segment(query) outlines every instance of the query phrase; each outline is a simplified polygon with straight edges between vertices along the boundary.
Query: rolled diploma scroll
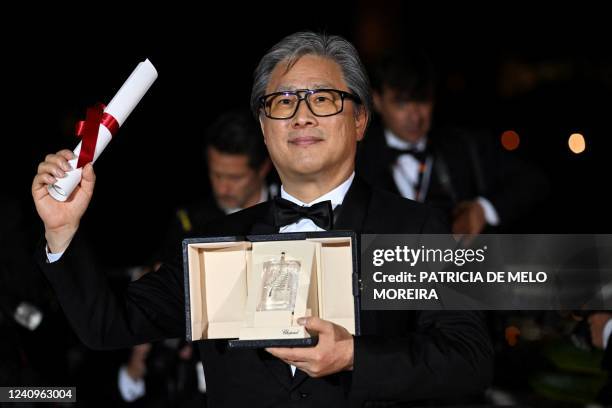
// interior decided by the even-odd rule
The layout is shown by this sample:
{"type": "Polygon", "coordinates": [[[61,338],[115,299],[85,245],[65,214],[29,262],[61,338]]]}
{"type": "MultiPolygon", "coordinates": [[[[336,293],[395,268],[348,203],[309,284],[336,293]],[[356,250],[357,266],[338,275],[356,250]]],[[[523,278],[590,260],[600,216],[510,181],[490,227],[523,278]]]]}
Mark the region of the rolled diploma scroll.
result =
{"type": "MultiPolygon", "coordinates": [[[[104,111],[114,117],[121,127],[125,121],[156,79],[158,75],[156,69],[148,59],[138,64],[138,65],[113,98],[104,111]]],[[[58,178],[56,183],[48,186],[49,194],[55,199],[59,201],[66,201],[81,180],[82,168],[76,168],[77,165],[82,143],[80,142],[74,151],[76,158],[69,161],[70,166],[73,170],[66,172],[65,178],[58,178]]],[[[94,156],[92,163],[96,160],[104,150],[112,138],[110,131],[103,125],[99,125],[98,136],[94,156]]]]}

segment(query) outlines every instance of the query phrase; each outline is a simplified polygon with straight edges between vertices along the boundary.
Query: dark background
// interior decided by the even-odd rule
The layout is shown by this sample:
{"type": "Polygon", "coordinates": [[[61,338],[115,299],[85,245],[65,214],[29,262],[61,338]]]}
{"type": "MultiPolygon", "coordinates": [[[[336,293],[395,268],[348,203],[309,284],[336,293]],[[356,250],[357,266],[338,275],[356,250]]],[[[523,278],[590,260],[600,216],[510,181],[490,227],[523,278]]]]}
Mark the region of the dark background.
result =
{"type": "Polygon", "coordinates": [[[140,60],[149,57],[159,71],[159,78],[95,165],[98,178],[95,196],[82,224],[98,252],[113,255],[101,257],[109,266],[126,266],[144,263],[162,237],[174,207],[206,194],[209,189],[199,146],[203,132],[219,113],[231,108],[248,106],[253,71],[260,57],[283,36],[302,29],[322,30],[347,37],[357,46],[367,66],[388,48],[399,46],[424,48],[438,67],[440,83],[436,116],[438,123],[488,129],[496,139],[506,130],[516,130],[522,141],[515,153],[537,164],[551,179],[552,192],[547,201],[516,229],[523,232],[590,233],[611,231],[608,203],[608,159],[611,143],[612,54],[609,47],[612,32],[605,10],[587,6],[563,9],[557,2],[537,11],[532,4],[499,4],[497,9],[465,9],[440,3],[427,10],[415,7],[415,2],[359,1],[347,3],[270,3],[254,5],[226,4],[224,10],[213,10],[212,6],[147,6],[139,13],[102,3],[96,11],[76,9],[70,15],[52,8],[6,13],[7,26],[3,30],[4,134],[0,141],[4,172],[3,193],[18,199],[34,233],[42,228],[31,203],[30,186],[37,165],[47,153],[76,146],[78,141],[73,135],[74,122],[84,118],[86,107],[98,101],[107,103],[140,60]],[[574,131],[584,134],[588,146],[580,156],[570,152],[566,140],[574,131]]]}

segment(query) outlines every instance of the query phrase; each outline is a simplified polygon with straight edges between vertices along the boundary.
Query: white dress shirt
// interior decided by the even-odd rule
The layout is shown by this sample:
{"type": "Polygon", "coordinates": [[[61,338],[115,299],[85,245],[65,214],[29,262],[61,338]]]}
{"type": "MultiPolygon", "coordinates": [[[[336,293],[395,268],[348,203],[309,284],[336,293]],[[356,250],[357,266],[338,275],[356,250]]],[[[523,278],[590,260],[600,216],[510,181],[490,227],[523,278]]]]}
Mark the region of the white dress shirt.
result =
{"type": "Polygon", "coordinates": [[[65,251],[64,251],[57,253],[50,253],[48,247],[48,245],[45,245],[45,249],[48,263],[53,263],[60,259],[65,251]]]}
{"type": "Polygon", "coordinates": [[[125,365],[120,368],[118,375],[118,386],[122,397],[124,401],[128,402],[132,402],[137,399],[145,395],[146,391],[145,383],[144,379],[140,379],[136,380],[129,376],[127,371],[127,367],[125,365]]]}
{"type": "MultiPolygon", "coordinates": [[[[305,203],[286,192],[283,186],[281,186],[281,197],[298,205],[309,207],[320,202],[329,200],[331,201],[332,209],[334,209],[343,202],[345,196],[354,178],[355,174],[354,171],[349,178],[337,187],[309,203],[305,203]]],[[[295,223],[281,227],[279,231],[281,233],[319,231],[324,231],[324,229],[320,228],[311,220],[307,218],[302,218],[295,223]]]]}
{"type": "MultiPolygon", "coordinates": [[[[354,171],[349,178],[337,187],[327,193],[308,203],[305,203],[286,192],[283,186],[281,186],[281,198],[288,200],[298,205],[308,207],[323,201],[330,200],[333,209],[342,204],[345,196],[354,178],[355,174],[354,171]]],[[[279,233],[303,232],[320,231],[324,231],[324,229],[320,228],[311,220],[307,218],[303,218],[294,223],[280,228],[279,233]]],[[[295,375],[296,366],[290,365],[291,370],[293,375],[295,375]]]]}
{"type": "MultiPolygon", "coordinates": [[[[399,156],[397,160],[392,167],[392,174],[396,185],[401,195],[406,198],[415,200],[417,193],[414,186],[418,183],[420,162],[413,156],[409,154],[404,154],[399,156]]],[[[385,138],[388,146],[392,148],[401,150],[412,149],[418,152],[422,152],[426,149],[427,138],[423,137],[418,142],[413,143],[403,140],[396,136],[390,130],[385,130],[385,138]]],[[[429,181],[424,179],[422,185],[427,186],[429,181]]]]}
{"type": "Polygon", "coordinates": [[[612,319],[609,319],[604,326],[603,333],[602,332],[603,340],[603,348],[606,349],[609,341],[610,336],[612,333],[612,319]]]}

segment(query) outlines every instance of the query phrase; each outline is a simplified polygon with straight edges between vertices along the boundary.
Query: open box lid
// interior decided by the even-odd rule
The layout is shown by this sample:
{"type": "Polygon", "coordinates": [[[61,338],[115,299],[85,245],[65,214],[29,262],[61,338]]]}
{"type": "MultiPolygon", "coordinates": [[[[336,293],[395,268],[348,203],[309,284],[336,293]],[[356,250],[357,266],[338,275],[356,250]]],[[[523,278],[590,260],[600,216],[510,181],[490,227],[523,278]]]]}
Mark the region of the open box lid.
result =
{"type": "MultiPolygon", "coordinates": [[[[350,286],[350,293],[344,293],[339,296],[345,298],[342,304],[346,305],[346,296],[351,296],[352,313],[336,320],[332,316],[329,320],[344,326],[355,335],[360,335],[360,317],[359,278],[356,234],[351,231],[323,231],[275,234],[192,238],[183,240],[186,335],[187,340],[237,338],[239,330],[244,320],[248,281],[247,277],[251,272],[250,257],[253,244],[260,242],[312,240],[320,243],[328,257],[335,254],[342,256],[344,262],[353,265],[349,276],[323,272],[324,282],[322,288],[338,286],[350,286]],[[222,274],[206,275],[207,270],[223,270],[222,274]],[[237,267],[225,268],[232,263],[236,263],[237,267]],[[208,291],[207,285],[218,289],[208,291]],[[214,257],[209,256],[214,253],[214,257]]],[[[336,299],[331,301],[329,310],[334,310],[333,304],[339,303],[336,299]]],[[[325,256],[322,256],[322,270],[325,271],[325,256]]]]}

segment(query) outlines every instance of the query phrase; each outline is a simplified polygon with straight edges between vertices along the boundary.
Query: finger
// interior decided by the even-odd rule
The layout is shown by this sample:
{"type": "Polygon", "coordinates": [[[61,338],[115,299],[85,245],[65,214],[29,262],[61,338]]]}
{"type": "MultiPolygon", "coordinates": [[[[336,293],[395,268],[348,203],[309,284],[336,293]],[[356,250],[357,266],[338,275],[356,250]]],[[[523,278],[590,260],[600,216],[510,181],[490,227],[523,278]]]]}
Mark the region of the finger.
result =
{"type": "Polygon", "coordinates": [[[271,347],[264,349],[268,352],[274,356],[280,359],[289,361],[290,360],[296,360],[292,350],[294,349],[290,348],[272,347],[271,347]]]}
{"type": "Polygon", "coordinates": [[[66,173],[58,164],[51,162],[46,161],[39,164],[38,169],[38,174],[48,174],[53,176],[57,178],[61,178],[65,177],[66,173]]]}
{"type": "Polygon", "coordinates": [[[329,333],[333,332],[333,325],[331,322],[321,319],[317,317],[303,317],[298,319],[298,324],[303,325],[309,332],[324,333],[329,333]]]}
{"type": "Polygon", "coordinates": [[[307,362],[312,360],[312,353],[311,348],[295,348],[287,347],[289,348],[280,347],[272,348],[265,348],[269,353],[278,358],[285,361],[298,361],[307,362]]]}
{"type": "Polygon", "coordinates": [[[48,194],[46,186],[53,184],[58,180],[56,178],[48,174],[39,174],[34,177],[32,188],[32,195],[36,200],[41,198],[48,194]]]}
{"type": "Polygon", "coordinates": [[[304,372],[310,376],[312,376],[310,372],[310,364],[306,362],[292,361],[284,361],[288,364],[290,364],[294,366],[298,369],[304,372]]]}
{"type": "Polygon", "coordinates": [[[284,362],[288,364],[293,365],[299,368],[306,367],[311,364],[311,363],[307,361],[303,361],[286,359],[279,359],[282,360],[284,362]]]}
{"type": "Polygon", "coordinates": [[[52,165],[58,168],[62,171],[69,171],[73,169],[68,162],[63,156],[55,154],[50,154],[46,156],[44,162],[40,163],[39,168],[47,166],[52,165]]]}
{"type": "MultiPolygon", "coordinates": [[[[297,363],[293,364],[296,368],[302,371],[312,378],[319,378],[323,376],[324,372],[318,369],[317,369],[316,365],[306,362],[295,362],[297,363]]],[[[287,364],[291,364],[293,363],[289,363],[287,364]]]]}
{"type": "MultiPolygon", "coordinates": [[[[64,171],[68,171],[72,170],[72,166],[68,163],[68,159],[62,155],[58,154],[50,154],[45,158],[45,162],[54,163],[64,171]]],[[[67,153],[63,151],[62,152],[67,155],[67,153]]]]}
{"type": "Polygon", "coordinates": [[[72,156],[73,155],[69,155],[67,151],[61,150],[59,150],[61,151],[51,157],[52,162],[56,164],[61,167],[61,169],[65,171],[69,171],[74,170],[68,161],[69,160],[71,160],[72,156]],[[62,154],[58,153],[62,152],[62,154]]]}
{"type": "Polygon", "coordinates": [[[96,178],[96,177],[92,163],[87,163],[83,168],[82,178],[85,180],[89,182],[95,182],[96,178]]]}
{"type": "Polygon", "coordinates": [[[38,174],[34,177],[33,184],[32,186],[33,190],[38,189],[42,187],[46,187],[48,185],[53,184],[57,182],[57,178],[49,174],[43,173],[45,174],[38,174]]]}
{"type": "Polygon", "coordinates": [[[76,158],[76,156],[72,151],[67,149],[65,149],[58,151],[56,154],[63,157],[64,158],[69,161],[76,158]]]}

